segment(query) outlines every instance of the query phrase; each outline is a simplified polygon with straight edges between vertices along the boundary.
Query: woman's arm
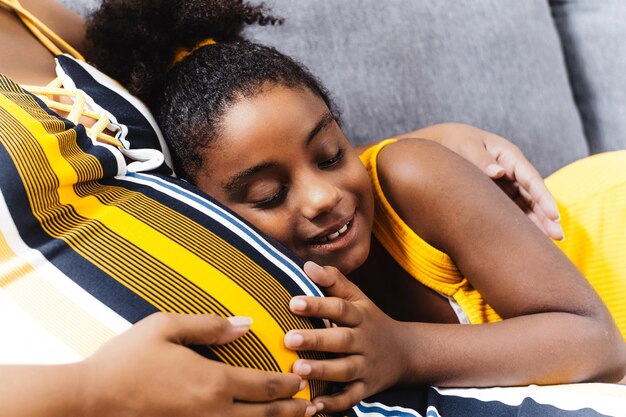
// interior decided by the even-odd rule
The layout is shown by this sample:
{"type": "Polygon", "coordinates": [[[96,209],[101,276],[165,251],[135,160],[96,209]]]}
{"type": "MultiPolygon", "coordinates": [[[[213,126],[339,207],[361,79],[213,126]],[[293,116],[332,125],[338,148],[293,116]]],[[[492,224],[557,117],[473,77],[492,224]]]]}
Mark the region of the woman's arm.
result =
{"type": "Polygon", "coordinates": [[[107,343],[90,358],[74,364],[41,366],[33,365],[0,365],[0,415],[16,417],[45,416],[79,416],[83,417],[132,416],[239,416],[272,415],[286,417],[312,415],[315,410],[308,401],[290,398],[301,388],[302,380],[296,375],[265,372],[251,369],[234,367],[204,358],[185,346],[191,344],[211,345],[227,343],[243,335],[249,328],[249,322],[241,319],[232,321],[209,315],[182,315],[158,313],[139,322],[128,331],[107,343]]]}

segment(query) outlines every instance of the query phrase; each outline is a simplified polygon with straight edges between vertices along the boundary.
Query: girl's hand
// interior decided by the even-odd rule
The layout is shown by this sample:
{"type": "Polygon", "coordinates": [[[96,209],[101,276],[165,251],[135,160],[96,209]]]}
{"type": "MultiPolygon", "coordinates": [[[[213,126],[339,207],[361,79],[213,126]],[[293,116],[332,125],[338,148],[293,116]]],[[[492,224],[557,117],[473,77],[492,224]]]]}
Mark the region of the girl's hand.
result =
{"type": "Polygon", "coordinates": [[[81,415],[90,416],[239,416],[301,416],[314,414],[315,409],[309,401],[290,398],[301,389],[302,380],[298,375],[265,372],[252,369],[234,367],[205,358],[185,346],[190,344],[203,345],[223,344],[233,341],[247,332],[251,321],[245,318],[233,318],[229,320],[210,315],[182,315],[167,313],[157,313],[139,322],[129,330],[107,343],[91,357],[78,364],[78,380],[81,386],[79,393],[84,409],[81,415]]]}
{"type": "Polygon", "coordinates": [[[294,297],[290,304],[291,312],[306,317],[327,318],[337,327],[312,330],[292,330],[285,335],[285,346],[294,350],[312,350],[344,354],[344,356],[335,359],[321,360],[297,360],[293,366],[293,372],[305,378],[318,379],[346,383],[343,390],[335,394],[315,398],[313,402],[319,411],[336,412],[348,409],[362,399],[396,384],[403,379],[404,363],[398,336],[402,324],[388,317],[353,284],[334,267],[322,267],[312,262],[307,262],[304,266],[305,272],[316,283],[325,289],[328,297],[294,297]]]}
{"type": "Polygon", "coordinates": [[[499,185],[502,190],[511,198],[546,235],[555,240],[563,240],[563,231],[559,221],[559,213],[554,199],[546,187],[540,174],[526,158],[519,148],[504,138],[497,135],[466,124],[446,123],[432,126],[398,136],[398,138],[422,138],[435,141],[443,145],[477,166],[486,174],[499,185]]]}

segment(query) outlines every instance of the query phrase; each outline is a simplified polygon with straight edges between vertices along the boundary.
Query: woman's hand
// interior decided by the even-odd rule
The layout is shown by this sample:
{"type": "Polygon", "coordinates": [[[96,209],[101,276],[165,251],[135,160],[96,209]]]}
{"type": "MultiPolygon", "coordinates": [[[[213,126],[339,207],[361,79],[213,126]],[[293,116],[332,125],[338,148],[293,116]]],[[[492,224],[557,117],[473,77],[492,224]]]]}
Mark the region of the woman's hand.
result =
{"type": "Polygon", "coordinates": [[[310,278],[324,289],[328,297],[294,297],[290,304],[291,311],[296,314],[307,317],[327,318],[334,323],[335,327],[324,329],[290,331],[285,337],[285,346],[294,350],[312,350],[344,354],[339,358],[325,360],[297,360],[293,366],[293,372],[305,378],[318,379],[346,383],[345,387],[339,392],[331,395],[317,397],[313,401],[319,411],[336,412],[348,409],[362,399],[396,384],[403,379],[404,370],[400,343],[396,336],[400,330],[401,323],[389,318],[353,284],[334,267],[322,267],[312,262],[307,262],[304,266],[305,271],[310,278]]]}
{"type": "Polygon", "coordinates": [[[497,135],[466,124],[446,123],[431,126],[401,135],[396,138],[421,138],[436,141],[474,164],[497,183],[500,187],[528,216],[546,235],[555,240],[563,239],[563,231],[559,221],[559,214],[555,201],[546,187],[540,174],[525,157],[519,148],[504,138],[497,135]]]}
{"type": "Polygon", "coordinates": [[[242,416],[301,416],[314,414],[315,409],[309,401],[290,398],[302,388],[303,380],[297,375],[265,372],[252,369],[234,367],[204,358],[185,345],[208,345],[228,343],[245,334],[250,327],[250,320],[245,318],[233,318],[229,320],[210,315],[182,315],[167,313],[157,313],[139,322],[128,331],[107,343],[91,357],[79,364],[78,377],[81,385],[80,394],[84,408],[82,415],[87,416],[242,416]]]}
{"type": "Polygon", "coordinates": [[[238,317],[226,319],[211,315],[183,315],[168,313],[156,313],[142,320],[127,331],[111,340],[90,357],[81,362],[61,365],[0,365],[0,415],[19,417],[43,416],[128,417],[251,416],[296,417],[315,414],[316,408],[308,401],[290,398],[304,387],[304,381],[298,375],[267,372],[231,366],[204,358],[186,345],[209,345],[229,343],[248,332],[250,319],[238,317]]]}

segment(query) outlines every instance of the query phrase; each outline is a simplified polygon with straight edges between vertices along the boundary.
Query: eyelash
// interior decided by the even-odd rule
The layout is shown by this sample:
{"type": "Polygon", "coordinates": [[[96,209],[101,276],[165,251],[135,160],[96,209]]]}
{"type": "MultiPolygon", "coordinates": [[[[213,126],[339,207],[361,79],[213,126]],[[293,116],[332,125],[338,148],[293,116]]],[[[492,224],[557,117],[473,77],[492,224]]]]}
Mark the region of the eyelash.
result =
{"type": "MultiPolygon", "coordinates": [[[[253,203],[254,207],[262,209],[265,208],[269,208],[273,204],[278,203],[280,199],[284,196],[287,189],[284,185],[277,193],[266,199],[259,201],[253,203]]],[[[342,161],[345,154],[345,150],[341,147],[336,154],[331,158],[318,164],[318,168],[325,169],[330,168],[336,165],[342,161]]]]}
{"type": "Polygon", "coordinates": [[[337,154],[328,160],[318,164],[318,167],[324,169],[332,167],[336,165],[340,162],[341,162],[345,154],[345,150],[343,148],[339,148],[337,154]]]}
{"type": "Polygon", "coordinates": [[[283,197],[286,191],[286,187],[284,185],[278,192],[270,197],[260,201],[254,202],[253,205],[256,208],[267,208],[273,204],[277,203],[279,199],[283,197]]]}

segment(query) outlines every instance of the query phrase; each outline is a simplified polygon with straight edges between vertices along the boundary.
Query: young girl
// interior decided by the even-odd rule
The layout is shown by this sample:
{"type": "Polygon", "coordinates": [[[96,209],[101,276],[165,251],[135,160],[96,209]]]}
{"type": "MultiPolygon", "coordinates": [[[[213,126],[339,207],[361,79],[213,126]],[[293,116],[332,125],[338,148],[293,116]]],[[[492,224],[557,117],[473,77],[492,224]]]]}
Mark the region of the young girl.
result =
{"type": "MultiPolygon", "coordinates": [[[[106,1],[88,24],[89,58],[153,107],[173,153],[177,171],[307,261],[306,272],[326,289],[330,299],[296,298],[291,303],[293,313],[330,319],[337,328],[288,332],[284,343],[290,348],[341,353],[339,358],[323,361],[297,361],[293,370],[303,376],[347,383],[341,393],[316,399],[319,411],[343,410],[364,397],[397,384],[433,384],[443,386],[479,386],[564,383],[582,381],[618,381],[626,371],[626,354],[623,341],[607,308],[574,265],[492,183],[466,162],[434,143],[421,140],[387,141],[359,155],[344,136],[329,95],[303,67],[274,49],[242,40],[238,34],[243,23],[275,21],[259,7],[239,2],[165,2],[143,7],[141,2],[106,1]],[[347,282],[345,275],[362,290],[347,282]]],[[[594,160],[597,165],[619,166],[626,156],[619,154],[594,160]]],[[[613,188],[624,190],[624,177],[613,188]]]]}
{"type": "MultiPolygon", "coordinates": [[[[125,334],[114,339],[87,360],[68,365],[48,366],[1,366],[0,374],[7,382],[0,391],[0,408],[8,415],[40,415],[44,409],[47,415],[77,414],[79,408],[84,414],[117,415],[132,412],[143,415],[159,415],[166,412],[170,415],[188,415],[195,412],[234,415],[299,415],[312,413],[305,400],[289,399],[299,388],[300,378],[294,375],[284,375],[228,366],[204,359],[188,349],[183,349],[180,344],[193,342],[205,344],[226,342],[246,331],[250,322],[233,321],[234,326],[213,316],[178,316],[163,314],[139,322],[125,334]],[[128,393],[139,387],[141,395],[131,395],[132,401],[128,401],[128,393]]],[[[8,10],[20,6],[15,0],[2,0],[7,10],[0,8],[0,39],[0,51],[11,58],[0,63],[0,71],[26,84],[45,84],[55,77],[50,54],[8,10]]],[[[30,9],[45,18],[64,37],[80,45],[82,27],[80,19],[52,2],[35,0],[22,2],[30,9]]],[[[480,153],[483,143],[503,149],[507,153],[516,153],[511,143],[489,134],[474,149],[473,156],[480,156],[479,162],[491,156],[482,148],[485,158],[480,153]]],[[[466,126],[441,125],[422,130],[423,134],[446,134],[450,131],[481,135],[486,133],[466,126]]],[[[513,181],[522,174],[532,172],[532,166],[519,154],[509,162],[518,169],[511,171],[513,181]]],[[[3,263],[1,274],[4,281],[14,279],[11,262],[3,263]]],[[[3,83],[3,93],[20,90],[13,83],[3,83]]],[[[102,277],[83,272],[91,281],[105,282],[102,277]]],[[[67,131],[57,132],[62,137],[73,134],[73,126],[66,125],[67,131]]],[[[26,329],[11,335],[14,340],[29,334],[26,329]]],[[[54,192],[54,188],[39,193],[39,201],[54,192]]],[[[0,125],[2,134],[8,131],[7,117],[0,125]]],[[[531,175],[525,180],[531,185],[540,178],[531,175]]],[[[28,96],[23,91],[12,99],[19,101],[28,96]]],[[[21,136],[13,137],[5,143],[18,143],[21,136]]],[[[544,190],[533,187],[536,199],[544,190]]],[[[136,140],[137,129],[133,128],[130,138],[136,140]]],[[[91,334],[81,333],[80,339],[89,339],[91,334]]],[[[100,93],[98,97],[104,100],[112,98],[100,93]]],[[[3,191],[17,188],[10,183],[3,191]]],[[[4,322],[13,321],[10,313],[4,322]]],[[[9,100],[2,103],[9,106],[14,102],[9,100]]],[[[49,344],[43,343],[43,350],[48,350],[49,344]]],[[[66,62],[69,57],[57,58],[66,62]]],[[[121,298],[118,291],[114,299],[121,298]]],[[[131,302],[129,308],[138,307],[131,302]]],[[[451,137],[441,138],[447,142],[451,137]]]]}

